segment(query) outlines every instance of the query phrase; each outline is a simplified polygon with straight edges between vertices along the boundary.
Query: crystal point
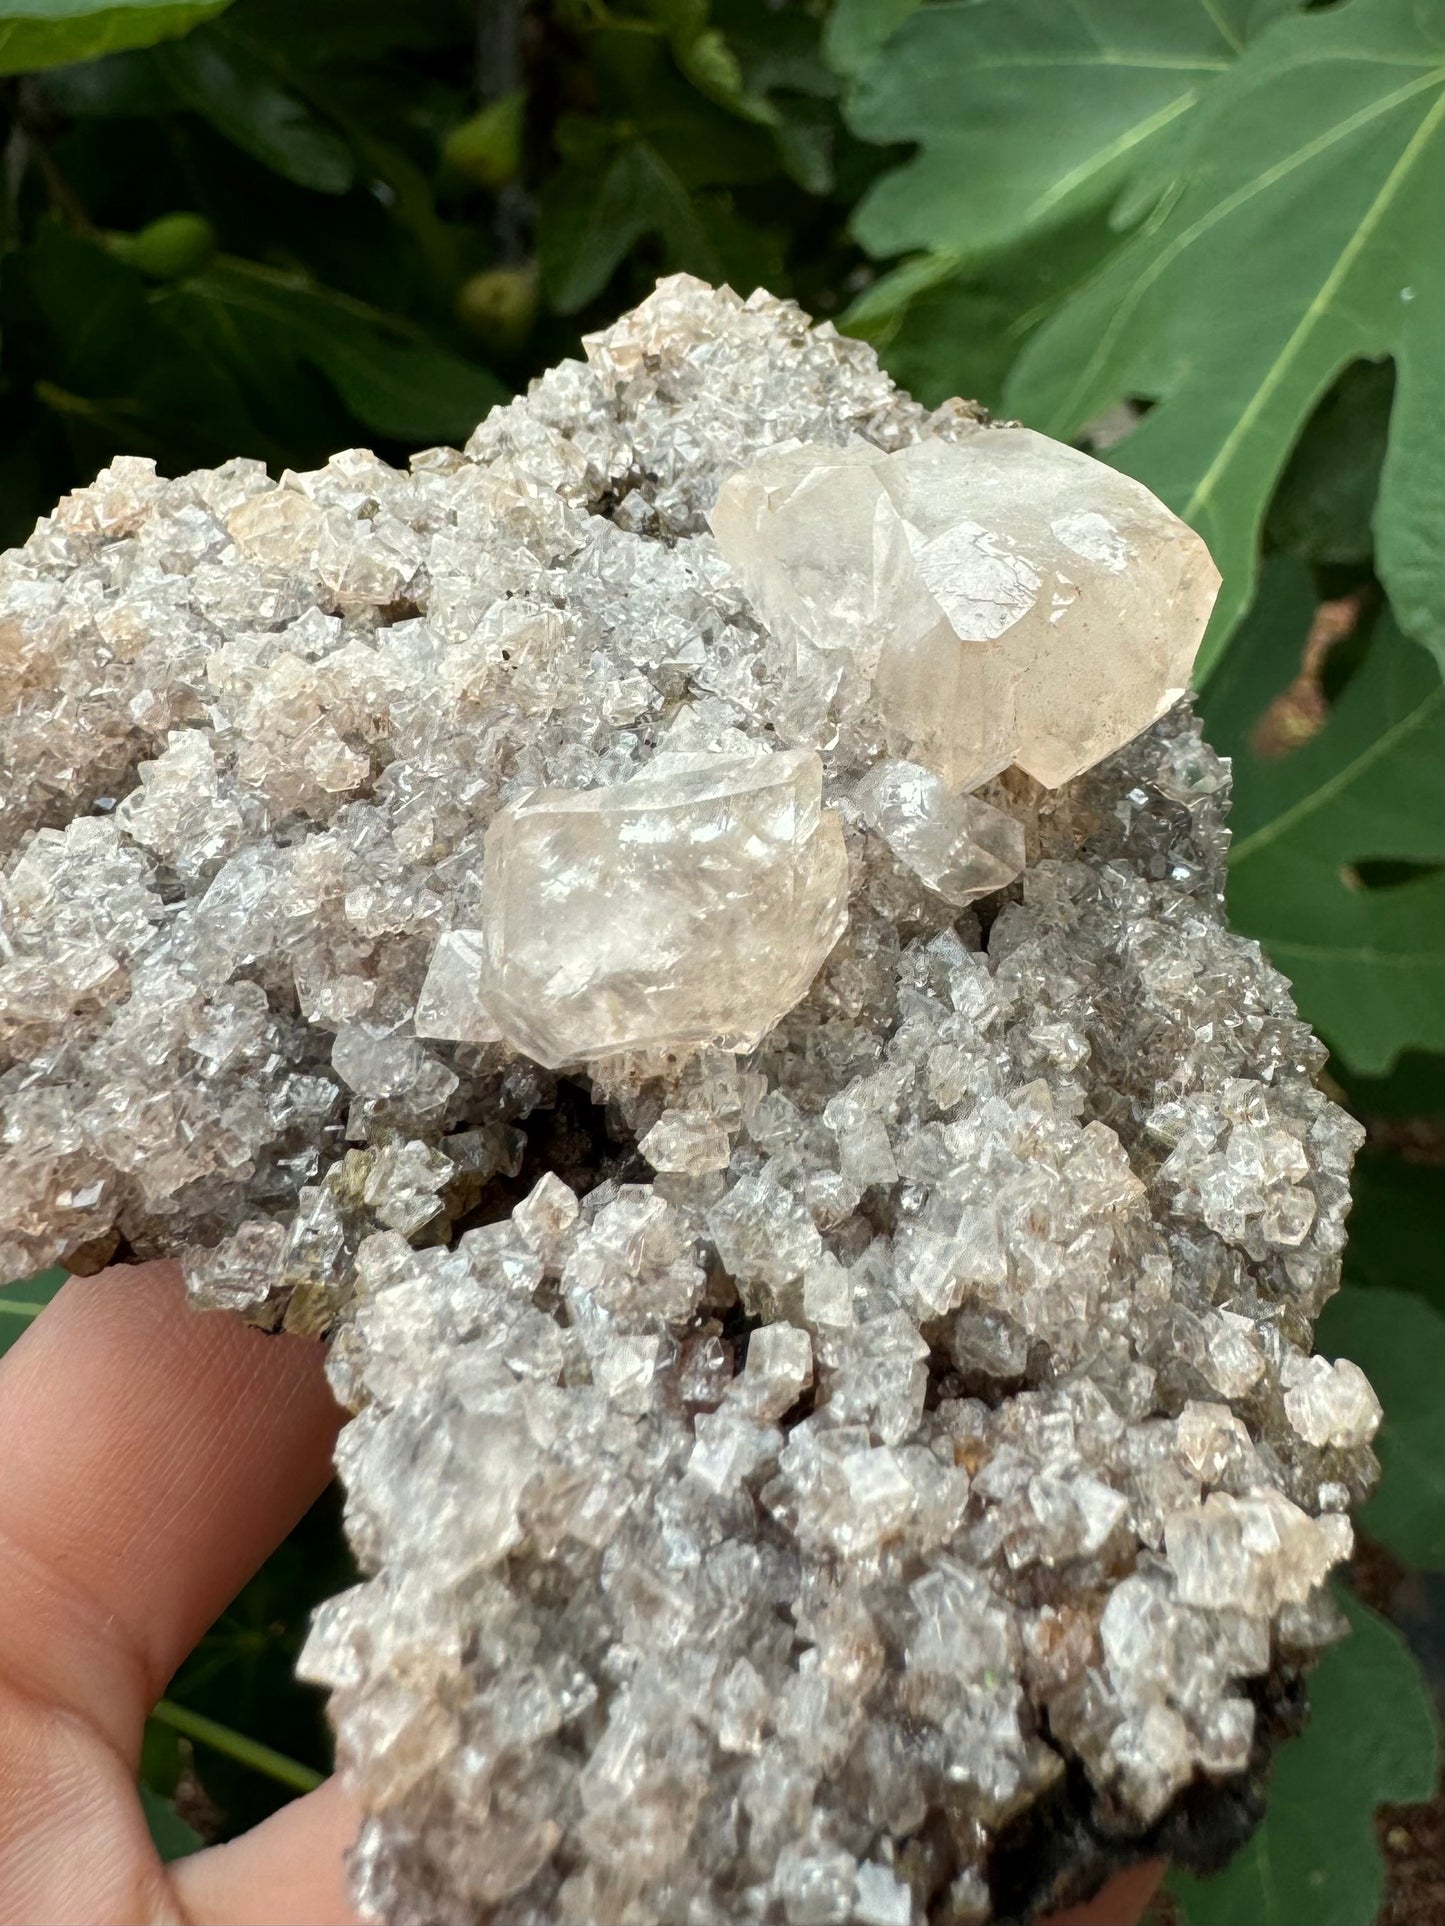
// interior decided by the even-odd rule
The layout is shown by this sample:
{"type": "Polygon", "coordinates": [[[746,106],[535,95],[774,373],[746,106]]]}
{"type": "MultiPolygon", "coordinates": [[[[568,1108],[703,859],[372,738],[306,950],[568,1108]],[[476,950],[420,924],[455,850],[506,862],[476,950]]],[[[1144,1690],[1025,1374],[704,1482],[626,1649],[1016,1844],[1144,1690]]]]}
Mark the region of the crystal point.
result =
{"type": "Polygon", "coordinates": [[[949,903],[958,907],[1010,884],[1025,866],[1024,824],[976,797],[952,793],[942,779],[915,763],[886,759],[874,765],[858,787],[857,799],[864,822],[881,836],[896,856],[949,903]]]}

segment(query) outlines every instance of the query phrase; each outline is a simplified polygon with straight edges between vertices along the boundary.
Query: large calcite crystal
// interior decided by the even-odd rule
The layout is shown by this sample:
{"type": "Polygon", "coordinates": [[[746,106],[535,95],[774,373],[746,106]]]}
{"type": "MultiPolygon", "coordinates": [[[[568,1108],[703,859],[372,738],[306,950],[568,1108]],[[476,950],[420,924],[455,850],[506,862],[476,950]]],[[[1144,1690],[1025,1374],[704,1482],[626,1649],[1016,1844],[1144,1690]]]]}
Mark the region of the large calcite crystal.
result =
{"type": "Polygon", "coordinates": [[[922,439],[890,452],[870,444],[785,446],[727,478],[710,518],[714,535],[773,634],[792,650],[794,673],[868,688],[889,736],[957,789],[970,789],[1011,764],[1055,787],[1124,745],[1181,698],[1220,580],[1203,542],[1137,481],[1027,428],[979,426],[955,440],[922,439]]]}
{"type": "Polygon", "coordinates": [[[421,993],[416,1024],[418,1035],[504,1041],[549,1069],[632,1050],[673,1049],[715,1042],[751,1050],[806,991],[847,921],[848,863],[839,815],[821,811],[822,761],[810,750],[760,751],[748,744],[743,754],[660,755],[625,783],[584,790],[539,789],[497,813],[487,830],[481,932],[452,932],[442,940],[421,993]],[[470,982],[456,979],[461,955],[476,955],[470,982]]]}
{"type": "Polygon", "coordinates": [[[329,1339],[331,1383],[354,1415],[337,1448],[362,1583],[318,1612],[303,1664],[331,1689],[340,1767],[365,1815],[352,1875],[362,1913],[386,1921],[915,1926],[1037,1917],[1140,1855],[1216,1855],[1247,1831],[1310,1662],[1339,1629],[1325,1580],[1350,1550],[1349,1509],[1372,1488],[1378,1404],[1358,1369],[1311,1355],[1312,1321],[1337,1282],[1357,1126],[1316,1087],[1324,1057],[1259,948],[1229,934],[1222,911],[1228,777],[1180,697],[1214,582],[1198,541],[1128,479],[960,403],[929,414],[890,384],[868,351],[781,302],[675,280],[480,426],[465,452],[427,450],[402,473],[362,450],[275,482],[253,461],[165,481],[141,460],[116,461],[0,565],[0,1274],[176,1253],[197,1302],[329,1339]]]}

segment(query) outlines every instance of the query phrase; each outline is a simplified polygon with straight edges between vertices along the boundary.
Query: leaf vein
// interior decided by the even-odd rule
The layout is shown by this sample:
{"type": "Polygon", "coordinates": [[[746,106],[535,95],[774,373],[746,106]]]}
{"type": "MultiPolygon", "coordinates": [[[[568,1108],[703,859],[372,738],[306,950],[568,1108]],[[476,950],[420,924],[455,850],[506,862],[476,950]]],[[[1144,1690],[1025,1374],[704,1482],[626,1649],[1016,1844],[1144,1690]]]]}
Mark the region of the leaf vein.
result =
{"type": "Polygon", "coordinates": [[[1238,417],[1183,509],[1184,519],[1191,519],[1211,496],[1217,480],[1285,377],[1302,345],[1331,304],[1334,293],[1342,285],[1383,218],[1384,214],[1445,111],[1445,100],[1438,101],[1406,145],[1338,259],[1238,417]]]}
{"type": "Polygon", "coordinates": [[[1445,699],[1445,691],[1435,690],[1425,697],[1401,718],[1372,740],[1366,748],[1288,808],[1233,845],[1231,867],[1236,870],[1246,860],[1279,840],[1297,824],[1331,801],[1426,720],[1430,711],[1445,699]]]}
{"type": "Polygon", "coordinates": [[[1071,426],[1075,410],[1148,290],[1189,246],[1250,201],[1376,119],[1438,81],[1434,69],[1415,82],[1375,101],[1288,155],[1241,186],[1187,226],[1145,266],[1132,286],[1123,293],[1099,342],[1065,399],[1054,412],[1054,426],[1071,426]]]}

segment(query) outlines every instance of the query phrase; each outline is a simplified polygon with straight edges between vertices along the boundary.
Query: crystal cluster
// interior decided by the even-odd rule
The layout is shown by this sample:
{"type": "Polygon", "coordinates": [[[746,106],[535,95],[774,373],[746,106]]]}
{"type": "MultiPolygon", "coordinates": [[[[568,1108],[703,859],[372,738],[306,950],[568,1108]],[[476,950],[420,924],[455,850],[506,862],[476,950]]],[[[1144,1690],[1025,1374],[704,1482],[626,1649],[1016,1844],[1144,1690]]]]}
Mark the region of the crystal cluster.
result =
{"type": "Polygon", "coordinates": [[[1337,1282],[1357,1126],[1316,1088],[1324,1057],[1259,948],[1227,933],[1221,904],[1229,778],[1180,698],[1215,583],[1200,543],[1131,480],[957,402],[931,415],[893,387],[867,350],[762,293],[746,301],[680,277],[483,423],[464,452],[427,450],[402,473],[361,450],[275,484],[251,461],[171,480],[118,460],[0,565],[0,1274],[178,1253],[197,1301],[329,1339],[332,1383],[355,1415],[338,1448],[362,1583],[317,1614],[304,1669],[331,1688],[341,1764],[367,1815],[352,1869],[360,1907],[378,1920],[904,1926],[1036,1915],[1142,1852],[1198,1850],[1201,1811],[1248,1814],[1300,1674],[1339,1627],[1324,1581],[1350,1549],[1349,1508],[1372,1488],[1378,1404],[1359,1370],[1311,1355],[1312,1321],[1337,1282]]]}

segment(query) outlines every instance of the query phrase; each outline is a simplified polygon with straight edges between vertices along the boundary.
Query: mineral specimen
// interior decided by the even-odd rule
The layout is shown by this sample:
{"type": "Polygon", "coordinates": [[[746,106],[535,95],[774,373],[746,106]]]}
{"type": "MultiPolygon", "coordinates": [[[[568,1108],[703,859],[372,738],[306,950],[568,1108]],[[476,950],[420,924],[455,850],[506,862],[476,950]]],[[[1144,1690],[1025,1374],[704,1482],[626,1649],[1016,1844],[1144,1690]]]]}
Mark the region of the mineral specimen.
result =
{"type": "Polygon", "coordinates": [[[1357,1127],[1315,1087],[1325,1057],[1258,948],[1227,933],[1221,905],[1228,776],[1180,698],[1215,580],[1199,542],[1131,480],[957,402],[930,415],[889,383],[867,349],[762,293],[746,301],[680,277],[480,426],[465,452],[428,450],[403,474],[362,450],[275,483],[252,461],[172,480],[118,460],[0,565],[0,1274],[175,1252],[198,1302],[329,1338],[331,1382],[355,1415],[337,1450],[363,1582],[318,1613],[303,1664],[331,1688],[341,1767],[367,1814],[352,1871],[362,1911],[381,1920],[903,1926],[1037,1916],[1141,1853],[1207,1857],[1247,1831],[1305,1668],[1338,1627],[1324,1579],[1350,1548],[1349,1508],[1372,1487],[1378,1404],[1357,1369],[1311,1356],[1311,1322],[1336,1284],[1357,1127]]]}

